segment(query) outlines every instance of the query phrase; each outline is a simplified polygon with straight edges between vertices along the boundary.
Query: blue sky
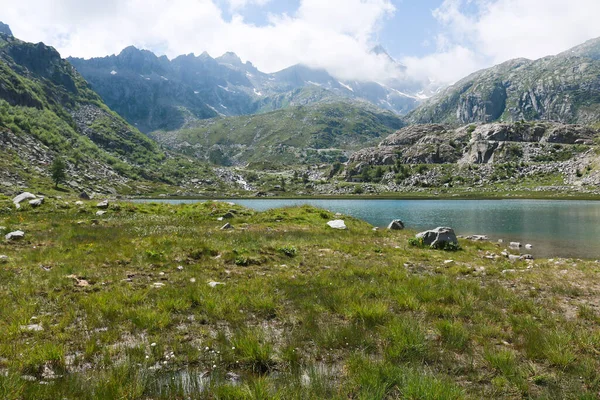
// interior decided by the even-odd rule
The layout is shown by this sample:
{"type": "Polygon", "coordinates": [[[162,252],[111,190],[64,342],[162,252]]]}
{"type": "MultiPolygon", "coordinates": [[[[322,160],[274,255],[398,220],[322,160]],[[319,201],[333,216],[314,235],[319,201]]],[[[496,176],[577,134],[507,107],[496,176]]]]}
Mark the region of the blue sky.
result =
{"type": "Polygon", "coordinates": [[[0,0],[3,21],[9,24],[17,37],[32,42],[44,42],[57,48],[64,57],[70,56],[88,58],[117,54],[130,44],[172,58],[182,54],[207,52],[215,57],[231,50],[266,72],[274,72],[298,63],[325,69],[340,80],[381,81],[396,77],[398,70],[384,57],[375,56],[369,52],[376,43],[384,46],[390,55],[407,66],[407,74],[416,79],[451,83],[475,71],[518,57],[534,59],[564,51],[591,38],[600,37],[600,25],[596,22],[600,11],[600,0],[52,0],[0,0]]]}

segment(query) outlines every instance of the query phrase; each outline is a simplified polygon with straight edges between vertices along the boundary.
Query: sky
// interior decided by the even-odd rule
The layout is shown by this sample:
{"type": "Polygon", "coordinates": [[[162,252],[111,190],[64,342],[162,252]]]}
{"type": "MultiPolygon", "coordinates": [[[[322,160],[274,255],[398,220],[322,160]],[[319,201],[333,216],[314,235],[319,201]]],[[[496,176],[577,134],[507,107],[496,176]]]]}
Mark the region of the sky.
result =
{"type": "Polygon", "coordinates": [[[600,11],[600,0],[51,0],[0,0],[0,20],[9,24],[16,37],[31,42],[43,42],[58,49],[63,57],[70,56],[88,58],[116,54],[131,44],[173,58],[179,55],[206,51],[214,57],[231,50],[265,72],[274,72],[298,63],[325,69],[338,78],[347,80],[378,81],[399,77],[399,71],[386,57],[373,55],[370,51],[375,45],[382,45],[390,55],[407,67],[406,74],[415,79],[452,83],[475,71],[518,57],[534,59],[564,51],[589,39],[600,37],[600,25],[596,22],[600,11]]]}

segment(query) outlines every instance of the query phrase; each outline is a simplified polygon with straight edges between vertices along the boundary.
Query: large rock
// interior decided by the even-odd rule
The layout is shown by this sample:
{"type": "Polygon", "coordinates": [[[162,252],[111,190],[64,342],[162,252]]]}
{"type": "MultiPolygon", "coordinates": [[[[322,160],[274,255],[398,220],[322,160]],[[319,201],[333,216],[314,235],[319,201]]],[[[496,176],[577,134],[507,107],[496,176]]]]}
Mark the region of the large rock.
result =
{"type": "Polygon", "coordinates": [[[452,244],[457,245],[458,241],[457,237],[453,229],[448,227],[438,227],[438,228],[420,233],[415,236],[419,239],[422,239],[424,244],[433,248],[438,248],[443,247],[448,244],[452,244]]]}
{"type": "Polygon", "coordinates": [[[347,226],[346,226],[344,221],[342,220],[334,220],[328,222],[327,225],[334,229],[345,230],[347,229],[347,226]]]}
{"type": "Polygon", "coordinates": [[[24,192],[13,198],[13,203],[15,204],[16,208],[20,208],[20,203],[27,200],[31,200],[36,199],[36,196],[31,193],[27,192],[24,192]]]}
{"type": "Polygon", "coordinates": [[[107,200],[105,200],[97,204],[97,208],[102,209],[107,209],[109,206],[109,201],[107,200]]]}
{"type": "Polygon", "coordinates": [[[25,234],[23,231],[18,230],[18,231],[11,232],[6,235],[5,234],[5,239],[9,241],[19,240],[24,238],[25,234]]]}
{"type": "Polygon", "coordinates": [[[81,192],[79,196],[81,198],[79,199],[86,200],[91,200],[91,197],[84,191],[82,192],[81,192]]]}
{"type": "Polygon", "coordinates": [[[387,229],[392,230],[404,230],[405,228],[404,223],[400,220],[394,220],[388,225],[387,229]]]}

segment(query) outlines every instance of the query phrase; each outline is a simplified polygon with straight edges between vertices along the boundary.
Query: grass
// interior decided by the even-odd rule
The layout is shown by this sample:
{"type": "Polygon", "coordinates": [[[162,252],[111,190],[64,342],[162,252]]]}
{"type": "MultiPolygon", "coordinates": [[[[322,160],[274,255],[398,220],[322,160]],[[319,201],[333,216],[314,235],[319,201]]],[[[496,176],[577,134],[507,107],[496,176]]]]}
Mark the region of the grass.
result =
{"type": "Polygon", "coordinates": [[[409,246],[410,231],[373,231],[367,223],[345,216],[348,231],[333,231],[325,224],[335,215],[307,206],[259,213],[217,201],[184,205],[121,203],[99,218],[93,201],[76,207],[73,200],[48,199],[41,208],[15,211],[7,199],[0,198],[0,225],[26,231],[26,238],[19,242],[0,242],[0,253],[10,257],[0,268],[0,398],[14,399],[213,398],[217,399],[396,398],[420,399],[535,398],[594,398],[600,390],[600,332],[597,290],[598,264],[578,260],[566,275],[559,272],[565,267],[539,259],[531,264],[485,259],[486,252],[499,253],[501,249],[492,244],[460,242],[462,250],[451,254],[455,262],[443,267],[448,254],[444,251],[409,246]],[[222,231],[220,217],[229,212],[234,230],[222,231]],[[29,324],[41,324],[42,331],[27,330],[29,324]],[[518,273],[502,274],[504,269],[517,269],[518,273]]]}

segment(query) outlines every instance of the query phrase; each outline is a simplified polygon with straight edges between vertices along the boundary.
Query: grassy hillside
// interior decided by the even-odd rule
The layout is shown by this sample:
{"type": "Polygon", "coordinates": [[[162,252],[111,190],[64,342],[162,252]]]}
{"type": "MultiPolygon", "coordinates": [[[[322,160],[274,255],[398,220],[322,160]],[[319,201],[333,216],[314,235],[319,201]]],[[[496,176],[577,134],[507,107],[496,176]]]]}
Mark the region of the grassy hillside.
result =
{"type": "Polygon", "coordinates": [[[56,157],[63,158],[67,165],[67,179],[63,186],[71,189],[104,192],[127,192],[146,191],[153,185],[177,184],[184,164],[191,164],[179,158],[170,157],[153,141],[128,124],[119,116],[110,110],[69,63],[62,59],[56,50],[41,43],[35,44],[27,43],[0,33],[0,145],[0,152],[3,160],[9,160],[0,176],[6,187],[50,187],[49,166],[56,157]]]}
{"type": "Polygon", "coordinates": [[[403,126],[401,119],[390,112],[382,111],[360,103],[335,102],[306,106],[300,106],[257,115],[215,119],[193,122],[181,130],[170,132],[154,132],[151,137],[173,149],[201,159],[224,165],[260,161],[275,161],[287,164],[326,162],[345,158],[346,151],[362,148],[377,141],[403,126]]]}

